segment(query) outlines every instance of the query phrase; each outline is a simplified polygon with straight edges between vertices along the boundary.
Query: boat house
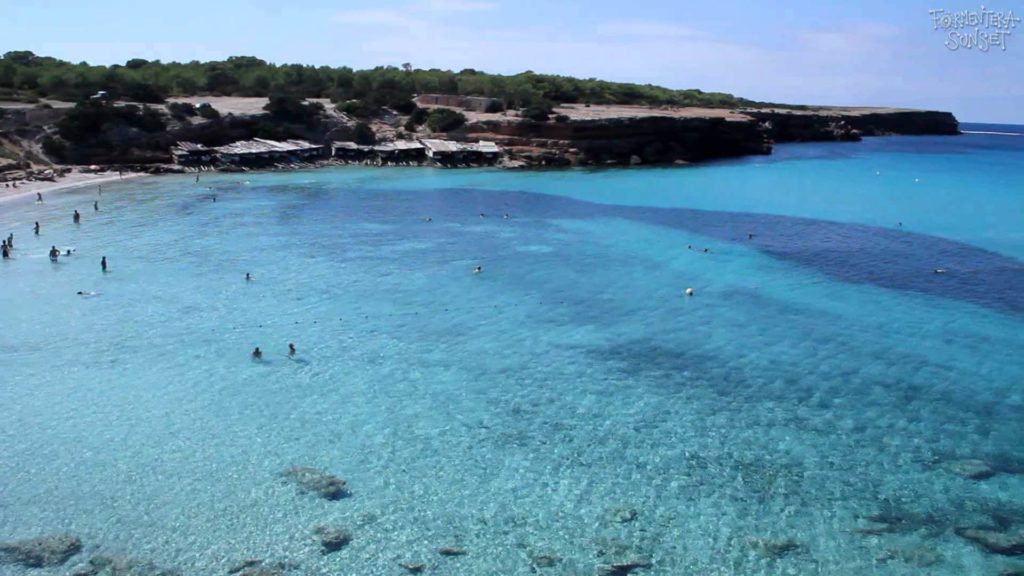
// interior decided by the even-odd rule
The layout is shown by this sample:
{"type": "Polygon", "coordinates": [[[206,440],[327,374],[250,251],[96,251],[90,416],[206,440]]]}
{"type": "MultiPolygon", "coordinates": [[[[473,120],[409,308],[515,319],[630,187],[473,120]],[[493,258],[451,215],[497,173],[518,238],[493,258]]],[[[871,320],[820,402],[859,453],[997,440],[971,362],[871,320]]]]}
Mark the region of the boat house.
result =
{"type": "Polygon", "coordinates": [[[300,140],[289,140],[281,142],[257,138],[252,140],[236,142],[216,148],[217,155],[222,163],[237,165],[259,165],[264,166],[284,163],[291,164],[306,161],[314,160],[323,156],[325,148],[321,145],[314,144],[300,140]]]}
{"type": "Polygon", "coordinates": [[[171,148],[171,154],[177,164],[185,166],[194,166],[209,165],[214,163],[214,151],[201,144],[190,142],[181,141],[171,148]]]}

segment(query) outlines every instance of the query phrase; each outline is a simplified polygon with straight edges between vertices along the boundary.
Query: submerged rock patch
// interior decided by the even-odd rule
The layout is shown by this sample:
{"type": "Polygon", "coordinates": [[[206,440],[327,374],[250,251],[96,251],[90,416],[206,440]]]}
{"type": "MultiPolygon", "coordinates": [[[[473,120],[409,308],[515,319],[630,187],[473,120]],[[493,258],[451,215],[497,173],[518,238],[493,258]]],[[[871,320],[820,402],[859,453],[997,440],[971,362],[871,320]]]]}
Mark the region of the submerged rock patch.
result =
{"type": "Polygon", "coordinates": [[[982,480],[990,478],[996,474],[996,470],[989,466],[989,464],[981,460],[973,459],[948,460],[941,464],[941,468],[948,472],[967,479],[976,480],[982,480]]]}
{"type": "Polygon", "coordinates": [[[41,537],[9,543],[0,544],[0,563],[11,564],[16,564],[32,568],[42,568],[62,565],[69,559],[82,550],[82,544],[80,539],[67,533],[41,537]]]}
{"type": "Polygon", "coordinates": [[[1013,530],[1001,531],[983,528],[969,527],[965,528],[959,527],[954,530],[957,535],[972,542],[993,553],[1010,556],[1024,555],[1024,528],[1019,527],[1013,530]]]}
{"type": "Polygon", "coordinates": [[[339,527],[330,525],[319,525],[313,530],[318,538],[321,545],[321,554],[326,555],[340,550],[349,544],[352,539],[352,535],[349,531],[339,527]]]}
{"type": "Polygon", "coordinates": [[[69,576],[180,576],[180,572],[176,570],[163,569],[150,562],[128,558],[111,557],[104,555],[95,555],[84,565],[77,568],[71,572],[69,576]]]}
{"type": "Polygon", "coordinates": [[[759,554],[765,558],[775,560],[801,549],[801,545],[792,539],[776,540],[761,538],[757,538],[749,541],[749,545],[759,554]]]}
{"type": "Polygon", "coordinates": [[[345,480],[323,471],[309,467],[292,467],[284,472],[284,476],[295,483],[302,492],[311,493],[328,500],[338,500],[351,495],[345,480]]]}

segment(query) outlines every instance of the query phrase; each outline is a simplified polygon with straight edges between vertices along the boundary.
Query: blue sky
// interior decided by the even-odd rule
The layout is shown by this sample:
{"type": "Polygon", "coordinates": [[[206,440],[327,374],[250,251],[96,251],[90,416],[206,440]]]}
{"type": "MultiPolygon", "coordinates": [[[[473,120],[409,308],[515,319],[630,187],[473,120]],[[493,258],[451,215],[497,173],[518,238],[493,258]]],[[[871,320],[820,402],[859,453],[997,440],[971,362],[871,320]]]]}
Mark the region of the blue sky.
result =
{"type": "MultiPolygon", "coordinates": [[[[947,49],[945,31],[935,30],[929,9],[980,10],[980,4],[957,0],[859,1],[805,0],[777,3],[724,0],[694,2],[659,0],[608,1],[396,0],[387,2],[307,0],[289,2],[257,0],[176,0],[158,3],[123,0],[0,0],[0,12],[6,25],[0,51],[24,49],[77,62],[122,63],[132,57],[178,61],[218,59],[233,55],[253,55],[269,61],[366,67],[411,62],[415,67],[472,68],[504,74],[526,70],[728,92],[753,99],[793,103],[848,105],[885,105],[950,110],[963,121],[1024,122],[1024,25],[1019,24],[1005,37],[1007,50],[947,49]]],[[[992,0],[985,7],[1024,16],[1024,1],[992,0]]]]}

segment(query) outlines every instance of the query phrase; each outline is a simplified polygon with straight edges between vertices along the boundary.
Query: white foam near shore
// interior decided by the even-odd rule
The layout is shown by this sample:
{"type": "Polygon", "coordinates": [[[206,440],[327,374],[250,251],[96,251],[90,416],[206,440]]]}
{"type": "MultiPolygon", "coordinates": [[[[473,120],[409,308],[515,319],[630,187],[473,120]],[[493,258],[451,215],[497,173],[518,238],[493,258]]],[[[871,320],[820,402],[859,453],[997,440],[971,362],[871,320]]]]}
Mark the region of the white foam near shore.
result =
{"type": "Polygon", "coordinates": [[[975,131],[963,130],[962,133],[965,134],[997,135],[1014,136],[1020,136],[1024,135],[1024,133],[1009,132],[993,131],[975,131]]]}
{"type": "Polygon", "coordinates": [[[46,195],[55,192],[90,185],[101,185],[105,183],[140,177],[149,175],[144,173],[128,172],[121,174],[109,172],[95,173],[74,172],[54,181],[18,181],[18,188],[0,188],[0,202],[8,201],[39,193],[46,195]]]}

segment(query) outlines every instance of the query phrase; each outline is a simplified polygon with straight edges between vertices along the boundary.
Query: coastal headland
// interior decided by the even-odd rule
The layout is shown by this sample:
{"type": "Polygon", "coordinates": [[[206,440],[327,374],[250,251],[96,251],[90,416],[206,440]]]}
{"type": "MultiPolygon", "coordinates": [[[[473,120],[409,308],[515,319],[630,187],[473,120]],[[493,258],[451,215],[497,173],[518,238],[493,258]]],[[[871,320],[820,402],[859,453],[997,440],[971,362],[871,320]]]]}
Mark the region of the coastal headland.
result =
{"type": "Polygon", "coordinates": [[[0,182],[57,180],[73,168],[123,173],[304,168],[334,164],[394,165],[460,167],[487,165],[509,168],[685,164],[750,155],[770,154],[777,142],[854,141],[877,135],[958,135],[959,121],[949,112],[887,108],[813,106],[759,102],[727,94],[538,74],[494,75],[474,70],[451,71],[388,67],[366,70],[270,64],[253,57],[234,57],[222,62],[165,63],[134,59],[122,66],[90,67],[24,52],[7,52],[0,63],[10,73],[0,78],[0,182]]]}
{"type": "MultiPolygon", "coordinates": [[[[426,127],[412,134],[395,127],[408,122],[400,114],[385,115],[368,123],[375,136],[367,148],[431,139],[460,143],[494,142],[501,154],[493,164],[504,167],[611,166],[682,164],[749,155],[770,154],[775,143],[823,141],[856,141],[864,137],[888,135],[958,135],[959,123],[951,113],[890,108],[851,108],[819,107],[803,109],[667,107],[565,104],[552,109],[557,120],[540,121],[505,112],[458,111],[467,118],[459,127],[445,132],[432,132],[426,127]]],[[[212,148],[260,137],[270,125],[286,135],[301,138],[327,150],[315,158],[269,164],[264,169],[346,163],[345,157],[331,151],[331,145],[352,141],[352,127],[360,122],[345,113],[327,109],[315,126],[280,120],[262,109],[267,98],[209,97],[202,102],[222,112],[218,118],[174,120],[168,112],[167,129],[153,132],[127,127],[105,126],[90,139],[76,143],[64,142],[58,159],[47,153],[46,143],[53,141],[57,123],[74,108],[69,103],[53,102],[41,115],[38,108],[0,103],[6,111],[0,123],[0,145],[8,159],[0,159],[0,181],[44,179],[62,166],[99,166],[113,171],[160,173],[204,169],[244,170],[243,166],[214,162],[191,167],[178,164],[171,150],[180,142],[192,142],[212,148]]],[[[363,154],[356,162],[367,164],[388,164],[387,158],[363,154]]],[[[425,157],[404,164],[436,164],[425,157]]],[[[427,110],[456,108],[441,106],[422,107],[427,110]]],[[[199,98],[169,101],[189,103],[199,98]]]]}

